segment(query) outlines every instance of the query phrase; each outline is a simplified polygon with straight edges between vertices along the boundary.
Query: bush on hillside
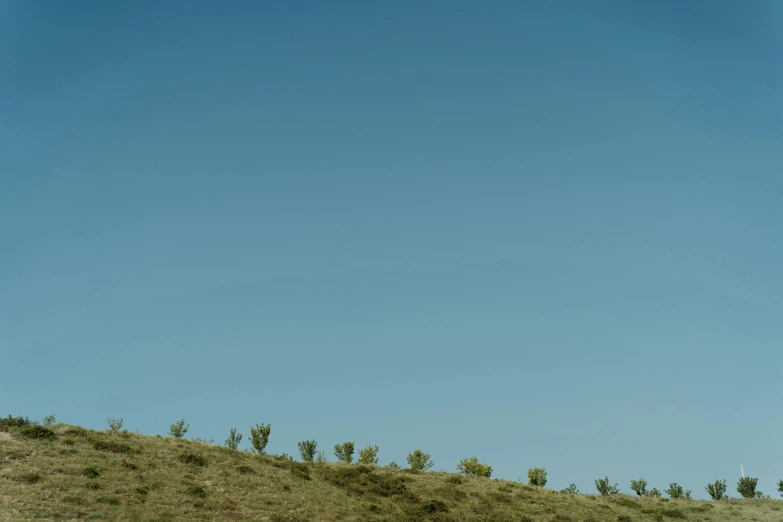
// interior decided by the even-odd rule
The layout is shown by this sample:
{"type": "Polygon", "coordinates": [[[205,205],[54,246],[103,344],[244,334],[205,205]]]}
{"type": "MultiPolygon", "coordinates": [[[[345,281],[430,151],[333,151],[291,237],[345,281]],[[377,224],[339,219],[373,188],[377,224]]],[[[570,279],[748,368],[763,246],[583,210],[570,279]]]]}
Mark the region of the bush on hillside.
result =
{"type": "Polygon", "coordinates": [[[225,440],[225,446],[232,450],[237,450],[239,444],[242,438],[242,434],[237,433],[236,428],[231,428],[229,438],[225,440]]]}
{"type": "Polygon", "coordinates": [[[677,483],[670,483],[669,487],[670,488],[664,491],[673,499],[691,499],[691,490],[684,490],[682,486],[677,483]]]}
{"type": "Polygon", "coordinates": [[[55,437],[55,433],[50,429],[46,427],[38,425],[34,425],[23,428],[21,432],[22,436],[29,439],[46,440],[53,440],[55,437]]]}
{"type": "Polygon", "coordinates": [[[608,477],[601,479],[596,479],[595,484],[597,491],[603,496],[613,495],[619,493],[619,489],[617,486],[617,484],[613,485],[610,484],[608,477]]]}
{"type": "Polygon", "coordinates": [[[641,478],[637,480],[631,480],[631,490],[635,492],[639,497],[645,496],[647,492],[647,480],[641,478]]]}
{"type": "Polygon", "coordinates": [[[11,428],[15,428],[28,427],[34,424],[26,417],[14,417],[9,414],[7,418],[0,418],[0,431],[7,431],[11,428]]]}
{"type": "Polygon", "coordinates": [[[561,493],[572,494],[579,494],[579,490],[578,489],[574,483],[571,483],[567,488],[560,490],[561,493]]]}
{"type": "Polygon", "coordinates": [[[431,455],[419,449],[417,449],[407,456],[407,461],[410,466],[410,469],[416,471],[425,471],[431,469],[434,464],[431,460],[431,455]]]}
{"type": "Polygon", "coordinates": [[[178,457],[180,461],[185,464],[192,464],[196,466],[202,467],[207,466],[207,461],[205,457],[196,453],[192,452],[188,452],[182,454],[178,457]]]}
{"type": "Polygon", "coordinates": [[[108,426],[112,432],[117,432],[121,430],[125,421],[121,418],[110,417],[106,419],[108,426]]]}
{"type": "Polygon", "coordinates": [[[651,488],[646,494],[647,497],[655,498],[659,498],[663,496],[662,495],[661,491],[657,488],[651,488]]]}
{"type": "Polygon", "coordinates": [[[298,442],[298,446],[302,460],[305,462],[313,462],[315,456],[317,444],[316,440],[307,440],[298,442]]]}
{"type": "Polygon", "coordinates": [[[262,423],[261,425],[257,425],[254,427],[250,427],[251,435],[251,442],[252,450],[261,455],[263,455],[268,442],[271,431],[271,424],[266,425],[262,423]]]}
{"type": "Polygon", "coordinates": [[[391,461],[390,463],[386,465],[387,468],[392,469],[399,469],[401,468],[399,464],[398,465],[395,461],[391,461]]]}
{"type": "Polygon", "coordinates": [[[532,468],[534,469],[529,469],[528,473],[529,483],[530,485],[544,487],[547,482],[547,471],[543,468],[532,468]]]}
{"type": "Polygon", "coordinates": [[[46,426],[51,426],[55,424],[56,422],[56,417],[53,415],[48,415],[44,417],[43,421],[43,425],[46,426]]]}
{"type": "Polygon", "coordinates": [[[379,459],[378,458],[379,448],[377,445],[371,446],[369,445],[359,451],[359,456],[358,463],[363,464],[377,464],[379,459]]]}
{"type": "Polygon", "coordinates": [[[354,442],[345,442],[341,444],[336,444],[334,447],[334,453],[339,462],[350,463],[353,461],[354,447],[354,442]]]}
{"type": "Polygon", "coordinates": [[[725,480],[716,480],[713,484],[708,484],[705,488],[712,499],[712,500],[717,501],[726,498],[727,484],[725,480]]]}
{"type": "Polygon", "coordinates": [[[783,480],[780,480],[778,483],[778,490],[780,493],[782,497],[783,495],[783,480]]]}
{"type": "Polygon", "coordinates": [[[457,466],[457,471],[469,475],[487,477],[491,477],[492,467],[479,462],[478,458],[474,456],[467,458],[460,461],[457,466]]]}
{"type": "Polygon", "coordinates": [[[189,425],[185,426],[185,419],[180,419],[171,425],[168,432],[169,435],[174,438],[183,438],[189,429],[189,425]]]}
{"type": "Polygon", "coordinates": [[[758,482],[758,478],[746,477],[741,477],[738,482],[737,489],[741,496],[745,498],[755,498],[756,487],[758,482]]]}

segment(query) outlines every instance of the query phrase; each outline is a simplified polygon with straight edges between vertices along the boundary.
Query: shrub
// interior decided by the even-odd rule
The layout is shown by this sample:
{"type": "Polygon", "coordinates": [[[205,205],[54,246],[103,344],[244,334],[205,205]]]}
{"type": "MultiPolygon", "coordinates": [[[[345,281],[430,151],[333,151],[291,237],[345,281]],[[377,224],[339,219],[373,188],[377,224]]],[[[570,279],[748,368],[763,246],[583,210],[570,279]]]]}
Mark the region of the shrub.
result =
{"type": "Polygon", "coordinates": [[[561,493],[572,494],[579,494],[579,490],[578,489],[574,483],[571,483],[567,488],[563,489],[560,491],[561,493]]]}
{"type": "Polygon", "coordinates": [[[602,479],[595,479],[595,485],[597,490],[602,496],[606,496],[620,493],[617,484],[611,486],[608,477],[606,477],[602,479]]]}
{"type": "Polygon", "coordinates": [[[717,480],[713,483],[707,485],[705,489],[706,489],[713,501],[717,501],[726,498],[727,485],[725,480],[717,480]]]}
{"type": "Polygon", "coordinates": [[[174,438],[183,438],[189,429],[189,425],[185,426],[185,419],[180,419],[171,425],[168,432],[168,435],[174,438]]]}
{"type": "Polygon", "coordinates": [[[298,478],[305,480],[311,480],[310,472],[307,464],[291,461],[289,464],[289,470],[292,475],[298,478]]]}
{"type": "Polygon", "coordinates": [[[199,442],[207,444],[214,444],[215,440],[214,437],[208,438],[196,437],[192,440],[199,442]]]}
{"type": "Polygon", "coordinates": [[[185,493],[189,495],[201,498],[206,498],[207,494],[206,490],[200,486],[192,485],[186,488],[185,493]]]}
{"type": "Polygon", "coordinates": [[[430,458],[430,454],[426,453],[419,449],[417,449],[410,453],[407,457],[407,461],[410,466],[410,469],[416,471],[425,471],[431,469],[434,465],[430,458]]]}
{"type": "Polygon", "coordinates": [[[83,469],[82,474],[84,476],[88,478],[96,478],[101,475],[100,474],[99,470],[96,468],[91,466],[83,469]]]}
{"type": "Polygon", "coordinates": [[[271,424],[266,425],[262,423],[261,425],[257,425],[254,427],[250,427],[251,435],[251,442],[252,450],[261,455],[263,455],[268,442],[271,431],[271,424]]]}
{"type": "Polygon", "coordinates": [[[637,480],[631,480],[631,490],[635,492],[639,497],[645,496],[647,492],[647,480],[641,478],[637,480]]]}
{"type": "Polygon", "coordinates": [[[225,445],[232,450],[237,450],[239,444],[242,438],[242,434],[238,434],[236,428],[231,428],[230,434],[229,438],[225,440],[225,445]]]}
{"type": "Polygon", "coordinates": [[[0,419],[0,431],[8,431],[9,428],[24,427],[28,427],[32,425],[31,421],[26,417],[14,417],[9,414],[7,418],[0,419]]]}
{"type": "Polygon", "coordinates": [[[738,482],[737,491],[745,498],[754,498],[755,494],[756,487],[758,482],[758,478],[741,477],[738,482]]]}
{"type": "Polygon", "coordinates": [[[369,445],[359,451],[359,457],[358,462],[362,464],[377,464],[379,459],[378,458],[379,448],[377,445],[371,446],[369,445]]]}
{"type": "Polygon", "coordinates": [[[46,440],[53,440],[55,437],[55,433],[50,429],[46,427],[37,425],[34,425],[23,428],[21,433],[24,437],[29,439],[46,440]]]}
{"type": "Polygon", "coordinates": [[[351,463],[353,459],[354,449],[354,442],[345,442],[342,444],[336,444],[334,447],[334,453],[338,460],[338,461],[346,463],[351,463]]]}
{"type": "Polygon", "coordinates": [[[123,425],[124,422],[122,418],[116,419],[118,418],[111,417],[107,419],[107,423],[109,427],[112,432],[117,432],[122,429],[123,425]]]}
{"type": "Polygon", "coordinates": [[[430,513],[443,512],[447,511],[446,505],[443,501],[437,500],[430,500],[421,504],[419,507],[420,510],[426,513],[430,513]]]}
{"type": "Polygon", "coordinates": [[[783,480],[780,480],[778,483],[778,493],[779,491],[782,497],[783,495],[783,480]]]}
{"type": "Polygon", "coordinates": [[[318,463],[323,463],[327,462],[327,460],[325,456],[325,452],[322,450],[317,452],[316,461],[318,463]]]}
{"type": "Polygon", "coordinates": [[[39,482],[43,480],[43,476],[36,472],[21,472],[14,476],[13,479],[21,483],[30,484],[34,484],[39,482]]]}
{"type": "Polygon", "coordinates": [[[535,486],[544,487],[547,482],[547,474],[545,468],[533,468],[528,470],[528,474],[529,484],[535,486]]]}
{"type": "Polygon", "coordinates": [[[391,461],[386,467],[390,469],[400,469],[400,465],[395,462],[396,461],[391,461]]]}
{"type": "Polygon", "coordinates": [[[315,440],[306,440],[298,442],[298,446],[300,451],[301,457],[304,462],[313,462],[316,451],[317,443],[315,440]]]}
{"type": "Polygon", "coordinates": [[[43,425],[45,426],[49,426],[54,425],[56,421],[56,417],[53,415],[48,415],[44,417],[43,421],[43,425]]]}
{"type": "Polygon", "coordinates": [[[462,460],[457,465],[457,471],[463,474],[487,477],[491,477],[492,467],[479,462],[477,457],[473,456],[462,460]]]}
{"type": "Polygon", "coordinates": [[[676,483],[670,483],[669,489],[663,491],[671,497],[669,498],[676,499],[685,498],[686,496],[685,492],[682,487],[682,486],[676,483]]]}
{"type": "Polygon", "coordinates": [[[181,454],[178,458],[183,464],[192,464],[201,467],[207,466],[207,462],[206,458],[198,454],[191,452],[181,454]]]}
{"type": "Polygon", "coordinates": [[[755,493],[754,498],[765,498],[763,492],[758,490],[755,493]]]}
{"type": "Polygon", "coordinates": [[[651,488],[646,494],[647,497],[660,498],[662,495],[661,491],[656,488],[651,488]]]}

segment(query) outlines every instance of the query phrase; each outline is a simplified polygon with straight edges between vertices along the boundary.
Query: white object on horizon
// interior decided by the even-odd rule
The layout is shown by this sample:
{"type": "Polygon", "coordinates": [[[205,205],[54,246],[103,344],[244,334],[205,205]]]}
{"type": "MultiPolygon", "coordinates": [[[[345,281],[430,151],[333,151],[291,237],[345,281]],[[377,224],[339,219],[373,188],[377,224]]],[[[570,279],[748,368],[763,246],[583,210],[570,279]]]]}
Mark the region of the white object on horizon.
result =
{"type": "Polygon", "coordinates": [[[744,477],[744,470],[742,464],[741,465],[741,475],[743,479],[744,477]]]}

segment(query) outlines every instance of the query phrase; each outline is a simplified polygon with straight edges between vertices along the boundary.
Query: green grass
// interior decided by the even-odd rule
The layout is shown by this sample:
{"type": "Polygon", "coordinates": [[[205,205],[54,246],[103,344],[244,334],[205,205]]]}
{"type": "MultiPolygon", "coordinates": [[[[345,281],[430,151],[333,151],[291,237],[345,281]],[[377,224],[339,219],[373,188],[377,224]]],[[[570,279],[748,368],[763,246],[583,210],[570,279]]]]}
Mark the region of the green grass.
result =
{"type": "Polygon", "coordinates": [[[391,470],[372,465],[328,463],[303,463],[272,458],[189,440],[146,436],[127,432],[98,432],[61,424],[50,427],[53,434],[13,426],[0,433],[0,521],[53,520],[162,521],[325,521],[546,522],[666,522],[683,520],[697,522],[783,522],[783,502],[777,500],[677,501],[624,496],[601,497],[566,494],[515,482],[445,473],[391,470]]]}

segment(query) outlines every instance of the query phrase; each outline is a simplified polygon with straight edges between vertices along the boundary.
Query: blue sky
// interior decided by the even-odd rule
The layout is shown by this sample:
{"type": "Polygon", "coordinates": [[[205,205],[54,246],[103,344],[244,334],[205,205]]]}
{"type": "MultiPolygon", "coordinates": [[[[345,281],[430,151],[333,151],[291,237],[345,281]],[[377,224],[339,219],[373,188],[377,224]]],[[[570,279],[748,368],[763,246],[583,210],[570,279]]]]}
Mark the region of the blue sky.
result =
{"type": "Polygon", "coordinates": [[[525,478],[528,467],[546,467],[554,489],[575,482],[582,491],[594,492],[593,479],[607,475],[624,490],[640,475],[662,490],[674,480],[703,498],[705,484],[721,477],[735,485],[741,462],[766,494],[783,475],[780,373],[783,366],[783,241],[783,129],[783,8],[778,1],[625,1],[451,2],[132,2],[0,2],[0,412],[42,417],[53,412],[60,421],[104,429],[106,416],[124,417],[128,429],[164,434],[172,422],[185,416],[192,436],[227,438],[229,428],[272,423],[269,451],[297,454],[297,440],[314,439],[330,454],[334,443],[379,444],[382,464],[420,448],[432,454],[436,469],[453,470],[460,459],[473,455],[493,466],[497,478],[525,478]]]}

